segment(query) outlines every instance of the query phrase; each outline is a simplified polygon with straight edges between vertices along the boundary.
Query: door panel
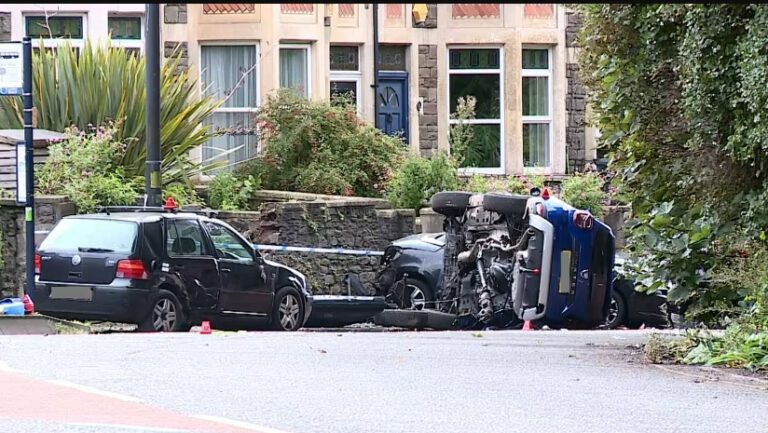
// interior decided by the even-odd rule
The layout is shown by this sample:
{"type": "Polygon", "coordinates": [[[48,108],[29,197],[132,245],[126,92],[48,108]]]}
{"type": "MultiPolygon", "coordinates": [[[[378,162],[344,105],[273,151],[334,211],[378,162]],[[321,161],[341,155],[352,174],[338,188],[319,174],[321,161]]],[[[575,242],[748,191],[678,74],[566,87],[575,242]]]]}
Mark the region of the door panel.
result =
{"type": "Polygon", "coordinates": [[[263,259],[255,255],[253,248],[242,238],[226,227],[212,222],[206,222],[205,227],[211,237],[215,250],[222,282],[222,289],[219,301],[219,310],[223,312],[253,314],[263,316],[268,315],[271,310],[273,293],[267,285],[263,259]]]}
{"type": "Polygon", "coordinates": [[[221,289],[221,283],[217,261],[211,252],[207,241],[198,222],[194,220],[168,220],[166,234],[167,253],[170,266],[170,271],[182,280],[189,294],[193,309],[214,309],[217,305],[221,289]]]}
{"type": "Polygon", "coordinates": [[[407,143],[407,117],[408,109],[407,78],[392,78],[380,77],[377,95],[377,101],[379,112],[377,122],[377,127],[385,133],[391,135],[400,134],[407,143]]]}

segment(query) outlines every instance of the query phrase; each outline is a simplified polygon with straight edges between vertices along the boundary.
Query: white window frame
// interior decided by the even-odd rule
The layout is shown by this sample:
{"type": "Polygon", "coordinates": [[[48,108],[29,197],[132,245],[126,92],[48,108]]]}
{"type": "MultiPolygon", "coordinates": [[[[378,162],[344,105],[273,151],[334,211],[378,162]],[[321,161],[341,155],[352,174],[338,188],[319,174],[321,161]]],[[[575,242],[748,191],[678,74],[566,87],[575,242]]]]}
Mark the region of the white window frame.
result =
{"type": "Polygon", "coordinates": [[[305,51],[306,61],[307,67],[306,71],[307,93],[307,99],[312,99],[312,78],[311,47],[311,43],[280,43],[278,53],[278,74],[277,78],[278,88],[283,88],[280,84],[280,72],[279,68],[280,64],[280,53],[283,48],[292,49],[301,49],[305,51]]]}
{"type": "MultiPolygon", "coordinates": [[[[549,114],[546,116],[526,116],[522,114],[522,94],[521,92],[521,117],[523,125],[530,123],[548,123],[549,127],[549,158],[548,165],[529,167],[525,166],[525,156],[523,153],[522,157],[524,168],[524,172],[534,174],[550,171],[553,165],[554,153],[554,148],[553,143],[554,139],[553,114],[554,109],[553,84],[554,75],[553,72],[553,53],[554,51],[552,46],[531,45],[522,45],[521,56],[522,60],[522,50],[539,50],[546,49],[548,57],[548,69],[522,69],[521,63],[521,76],[520,87],[522,93],[522,82],[525,77],[544,77],[548,78],[548,104],[549,114]]],[[[520,128],[522,133],[523,127],[520,128]]]]}
{"type": "MultiPolygon", "coordinates": [[[[57,12],[53,15],[49,15],[48,18],[61,17],[80,17],[82,20],[82,38],[78,39],[66,38],[42,38],[44,48],[56,48],[67,40],[73,48],[77,48],[79,52],[83,49],[85,39],[88,38],[88,13],[57,12]]],[[[22,33],[25,37],[27,34],[27,17],[34,17],[45,18],[45,13],[31,12],[26,12],[22,14],[22,33]]],[[[32,47],[36,49],[39,39],[32,39],[32,47]]]]}
{"type": "MultiPolygon", "coordinates": [[[[499,167],[463,167],[458,169],[459,175],[482,174],[500,175],[505,173],[506,149],[504,120],[505,116],[505,90],[504,63],[504,47],[496,45],[455,45],[446,47],[447,83],[445,93],[449,108],[451,104],[450,85],[451,75],[489,74],[496,72],[499,76],[500,96],[499,119],[469,119],[464,122],[472,125],[481,124],[499,125],[500,129],[500,144],[499,167]],[[499,51],[499,67],[496,69],[466,69],[452,70],[450,67],[450,56],[451,50],[460,50],[463,49],[467,50],[476,49],[495,49],[499,51]]],[[[450,131],[451,125],[458,124],[457,120],[451,118],[450,107],[448,110],[448,122],[449,152],[450,154],[450,131]]]]}
{"type": "MultiPolygon", "coordinates": [[[[354,45],[358,53],[358,67],[356,71],[338,71],[330,69],[330,63],[329,66],[329,100],[330,98],[330,90],[331,82],[336,81],[355,81],[355,96],[356,110],[358,114],[362,113],[361,85],[362,81],[360,46],[358,45],[354,45]]],[[[331,46],[345,46],[340,44],[332,44],[331,46]]],[[[353,45],[345,45],[349,47],[353,45]]],[[[328,50],[330,51],[330,45],[328,50]]]]}
{"type": "MultiPolygon", "coordinates": [[[[255,114],[261,105],[261,51],[259,41],[200,41],[199,46],[197,68],[198,77],[202,78],[203,67],[202,60],[202,55],[203,47],[208,46],[251,46],[255,47],[256,68],[254,69],[256,73],[256,106],[246,107],[219,107],[214,110],[212,114],[219,113],[250,113],[255,114]]],[[[210,181],[214,176],[200,172],[200,180],[204,182],[210,181]]],[[[198,148],[199,156],[198,161],[203,162],[204,155],[203,144],[198,148]]],[[[201,78],[198,82],[200,95],[204,95],[204,85],[201,78]]],[[[258,139],[257,146],[257,155],[262,152],[262,142],[258,139]]]]}
{"type": "MultiPolygon", "coordinates": [[[[108,13],[108,20],[111,18],[140,18],[140,39],[111,39],[111,47],[120,47],[134,49],[139,49],[140,54],[144,52],[145,29],[146,21],[144,15],[134,14],[128,14],[108,13]]],[[[109,32],[109,23],[107,26],[109,32]]]]}

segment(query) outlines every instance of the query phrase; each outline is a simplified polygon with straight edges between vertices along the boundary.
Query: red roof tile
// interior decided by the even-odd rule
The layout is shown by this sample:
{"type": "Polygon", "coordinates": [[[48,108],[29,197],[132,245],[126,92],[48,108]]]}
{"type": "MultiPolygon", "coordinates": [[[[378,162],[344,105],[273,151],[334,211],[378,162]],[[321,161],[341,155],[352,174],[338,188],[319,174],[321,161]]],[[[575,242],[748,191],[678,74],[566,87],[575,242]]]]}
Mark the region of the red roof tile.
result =
{"type": "Polygon", "coordinates": [[[355,4],[338,4],[338,16],[341,17],[353,17],[355,13],[355,4]]]}
{"type": "Polygon", "coordinates": [[[498,18],[500,15],[500,4],[452,4],[452,16],[454,19],[483,18],[498,18]]]}
{"type": "Polygon", "coordinates": [[[227,14],[246,13],[250,13],[255,12],[255,4],[217,4],[203,3],[203,14],[227,14]]]}
{"type": "Polygon", "coordinates": [[[312,14],[314,11],[314,4],[297,4],[291,3],[289,4],[280,4],[281,8],[281,12],[287,14],[312,14]]]}
{"type": "Polygon", "coordinates": [[[524,13],[525,17],[530,17],[543,18],[552,17],[554,14],[554,4],[525,4],[524,9],[524,13]]]}

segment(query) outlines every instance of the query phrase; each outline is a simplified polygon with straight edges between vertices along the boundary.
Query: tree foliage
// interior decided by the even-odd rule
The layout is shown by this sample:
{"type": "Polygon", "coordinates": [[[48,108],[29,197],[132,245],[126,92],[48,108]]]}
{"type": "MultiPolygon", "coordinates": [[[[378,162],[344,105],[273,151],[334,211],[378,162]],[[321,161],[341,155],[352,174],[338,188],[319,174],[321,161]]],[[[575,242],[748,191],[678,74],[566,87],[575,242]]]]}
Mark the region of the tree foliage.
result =
{"type": "MultiPolygon", "coordinates": [[[[59,46],[54,54],[41,48],[33,57],[33,97],[38,116],[38,127],[56,131],[63,131],[73,125],[80,130],[86,130],[93,125],[103,125],[110,121],[119,126],[115,131],[115,140],[125,144],[119,163],[129,177],[144,175],[146,164],[146,111],[145,58],[130,55],[122,48],[109,47],[109,41],[98,45],[87,40],[78,53],[66,43],[59,46]]],[[[164,181],[177,181],[205,168],[188,160],[190,151],[205,143],[212,135],[200,124],[221,103],[208,97],[200,97],[196,82],[189,78],[187,71],[176,71],[180,59],[177,53],[162,64],[160,79],[160,99],[161,151],[164,181]]],[[[0,128],[21,128],[23,104],[20,97],[0,97],[0,128]]]]}
{"type": "Polygon", "coordinates": [[[612,167],[618,171],[623,195],[630,198],[634,215],[630,231],[629,248],[637,256],[641,281],[647,289],[657,289],[667,282],[672,285],[671,300],[701,300],[710,295],[712,277],[723,271],[733,250],[746,240],[760,238],[765,226],[754,221],[768,221],[768,213],[753,199],[765,196],[768,164],[768,125],[763,118],[768,107],[768,6],[744,4],[603,4],[577,6],[585,19],[579,39],[581,76],[589,90],[604,145],[611,149],[612,167]]]}

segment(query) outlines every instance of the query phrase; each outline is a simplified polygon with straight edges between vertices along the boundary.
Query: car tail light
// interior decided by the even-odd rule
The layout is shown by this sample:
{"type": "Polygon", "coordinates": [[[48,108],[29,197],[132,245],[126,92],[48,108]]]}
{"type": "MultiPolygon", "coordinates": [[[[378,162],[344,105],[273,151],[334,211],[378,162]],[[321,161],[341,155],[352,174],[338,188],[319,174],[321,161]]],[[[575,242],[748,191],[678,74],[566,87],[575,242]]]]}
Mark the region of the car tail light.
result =
{"type": "Polygon", "coordinates": [[[588,230],[592,228],[593,223],[593,219],[592,215],[588,212],[584,211],[574,211],[573,221],[576,226],[581,229],[588,230]]]}
{"type": "Polygon", "coordinates": [[[537,203],[535,206],[536,214],[546,219],[547,218],[547,214],[546,207],[542,204],[544,203],[537,203]]]}
{"type": "Polygon", "coordinates": [[[41,271],[41,257],[39,254],[35,254],[34,259],[34,264],[35,274],[39,275],[41,271]]]}
{"type": "Polygon", "coordinates": [[[137,279],[144,280],[150,278],[141,260],[120,260],[117,264],[115,277],[125,279],[137,279]]]}

